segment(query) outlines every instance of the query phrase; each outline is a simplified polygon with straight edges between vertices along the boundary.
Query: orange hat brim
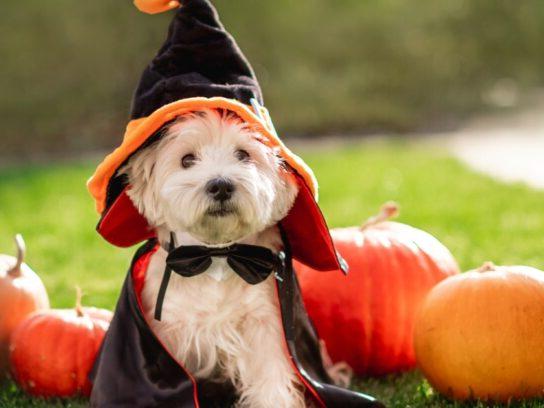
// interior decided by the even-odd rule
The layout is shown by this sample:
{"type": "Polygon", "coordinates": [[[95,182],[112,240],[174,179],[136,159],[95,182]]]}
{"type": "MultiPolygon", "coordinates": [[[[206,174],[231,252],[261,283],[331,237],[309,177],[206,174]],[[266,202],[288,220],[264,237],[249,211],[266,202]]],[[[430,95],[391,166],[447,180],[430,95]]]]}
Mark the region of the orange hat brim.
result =
{"type": "MultiPolygon", "coordinates": [[[[315,198],[317,199],[317,183],[313,173],[303,160],[289,150],[282,142],[276,134],[271,123],[265,121],[255,114],[252,108],[235,100],[221,97],[204,98],[200,97],[177,100],[158,109],[148,116],[130,121],[126,129],[122,144],[104,159],[88,182],[87,187],[94,199],[97,211],[102,214],[106,208],[106,199],[109,180],[114,177],[120,166],[165,124],[184,114],[205,109],[225,109],[234,113],[247,123],[255,127],[263,136],[263,143],[273,148],[277,148],[280,155],[302,178],[315,198]]],[[[263,107],[263,117],[269,118],[263,107]]]]}

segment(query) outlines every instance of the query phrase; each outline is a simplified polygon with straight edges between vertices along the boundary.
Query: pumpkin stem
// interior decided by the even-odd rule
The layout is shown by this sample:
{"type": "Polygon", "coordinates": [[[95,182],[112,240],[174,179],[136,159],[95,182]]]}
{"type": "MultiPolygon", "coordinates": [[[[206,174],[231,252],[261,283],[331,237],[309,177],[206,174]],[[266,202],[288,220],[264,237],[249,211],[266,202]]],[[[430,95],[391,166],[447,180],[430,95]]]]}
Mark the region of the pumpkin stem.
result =
{"type": "Polygon", "coordinates": [[[491,261],[487,261],[476,271],[481,272],[487,272],[494,271],[497,269],[496,265],[492,262],[491,261]]]}
{"type": "Polygon", "coordinates": [[[83,309],[81,300],[83,295],[81,288],[78,286],[76,286],[76,305],[75,307],[76,313],[78,317],[82,317],[85,315],[83,309]]]}
{"type": "Polygon", "coordinates": [[[380,212],[376,215],[369,218],[364,222],[360,228],[362,230],[388,220],[395,218],[399,215],[400,211],[399,205],[395,202],[391,201],[386,203],[381,207],[380,212]]]}
{"type": "Polygon", "coordinates": [[[21,267],[24,261],[25,256],[26,252],[26,247],[25,242],[21,234],[17,234],[14,238],[17,250],[17,258],[16,263],[8,272],[9,275],[13,277],[17,277],[21,275],[21,267]]]}

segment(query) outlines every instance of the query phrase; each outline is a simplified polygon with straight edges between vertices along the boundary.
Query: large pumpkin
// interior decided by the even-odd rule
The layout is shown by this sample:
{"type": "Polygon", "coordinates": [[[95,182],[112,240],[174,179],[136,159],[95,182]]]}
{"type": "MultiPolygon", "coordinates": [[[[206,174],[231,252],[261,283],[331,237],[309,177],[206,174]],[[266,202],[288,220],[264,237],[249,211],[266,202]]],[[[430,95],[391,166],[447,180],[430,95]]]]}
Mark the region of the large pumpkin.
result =
{"type": "Polygon", "coordinates": [[[4,377],[7,372],[9,367],[8,360],[8,355],[9,341],[11,334],[18,324],[23,320],[31,313],[39,309],[49,308],[49,300],[44,285],[38,276],[24,263],[25,249],[25,244],[21,235],[17,235],[15,239],[18,251],[17,258],[6,255],[0,255],[0,378],[4,377]]]}
{"type": "Polygon", "coordinates": [[[345,361],[360,375],[380,375],[409,369],[415,366],[415,357],[413,347],[413,329],[416,312],[425,295],[436,283],[449,276],[459,272],[457,264],[450,252],[436,239],[427,233],[407,225],[387,220],[398,213],[397,204],[391,203],[385,205],[379,215],[370,219],[361,227],[333,229],[331,233],[337,249],[350,266],[349,274],[344,277],[334,273],[319,273],[299,264],[295,264],[306,306],[320,336],[325,342],[332,360],[336,362],[345,361]]]}
{"type": "Polygon", "coordinates": [[[512,399],[544,396],[544,272],[529,267],[519,266],[497,267],[489,263],[478,270],[468,272],[448,279],[438,285],[429,293],[418,316],[415,333],[415,346],[419,366],[433,387],[447,396],[463,400],[473,398],[506,402],[512,399]]]}
{"type": "Polygon", "coordinates": [[[13,334],[10,349],[10,359],[13,377],[20,387],[32,395],[47,397],[67,397],[90,394],[91,386],[88,376],[109,325],[112,315],[110,311],[101,309],[81,307],[79,293],[76,309],[52,310],[37,312],[20,324],[13,334]]]}

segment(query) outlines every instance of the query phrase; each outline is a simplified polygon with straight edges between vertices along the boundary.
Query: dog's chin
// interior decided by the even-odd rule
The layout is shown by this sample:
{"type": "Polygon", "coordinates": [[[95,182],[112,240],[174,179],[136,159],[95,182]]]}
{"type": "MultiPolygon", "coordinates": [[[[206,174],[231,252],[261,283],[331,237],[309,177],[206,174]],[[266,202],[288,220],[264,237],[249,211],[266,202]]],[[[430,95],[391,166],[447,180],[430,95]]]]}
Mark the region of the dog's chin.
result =
{"type": "Polygon", "coordinates": [[[221,205],[223,206],[212,207],[210,208],[206,211],[205,216],[211,218],[211,219],[215,218],[219,219],[225,217],[233,216],[237,216],[237,212],[234,208],[227,206],[225,206],[221,205]]]}
{"type": "Polygon", "coordinates": [[[229,206],[212,206],[203,215],[198,222],[194,224],[189,228],[189,232],[196,238],[201,241],[208,244],[215,245],[225,244],[237,241],[254,232],[249,224],[244,219],[241,213],[235,207],[229,206]]]}

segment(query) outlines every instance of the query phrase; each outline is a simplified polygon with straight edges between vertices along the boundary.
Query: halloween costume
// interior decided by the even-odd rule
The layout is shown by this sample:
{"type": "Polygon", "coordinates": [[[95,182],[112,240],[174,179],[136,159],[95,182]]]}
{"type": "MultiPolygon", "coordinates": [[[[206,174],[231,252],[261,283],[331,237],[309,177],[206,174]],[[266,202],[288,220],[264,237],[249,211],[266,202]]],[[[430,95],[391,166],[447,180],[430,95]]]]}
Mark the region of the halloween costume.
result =
{"type": "MultiPolygon", "coordinates": [[[[276,293],[285,335],[285,348],[295,371],[306,388],[306,397],[318,406],[346,408],[383,406],[371,397],[334,386],[323,366],[316,333],[306,314],[292,265],[292,257],[320,271],[338,271],[347,269],[336,253],[324,219],[316,203],[317,185],[311,170],[280,141],[262,104],[261,90],[250,66],[233,39],[222,26],[215,10],[208,0],[184,0],[181,6],[176,2],[160,0],[136,0],[136,5],[145,12],[158,12],[179,7],[171,24],[166,42],[143,74],[134,98],[132,115],[122,144],[100,164],[88,185],[101,217],[97,230],[109,243],[124,247],[147,241],[136,253],[121,293],[117,308],[91,376],[93,387],[90,405],[98,407],[228,407],[235,399],[235,393],[231,385],[196,380],[172,357],[154,334],[145,320],[140,297],[150,259],[159,246],[153,230],[133,205],[126,192],[130,187],[125,176],[117,174],[118,169],[136,152],[160,138],[162,127],[184,113],[212,108],[231,111],[256,128],[263,136],[262,142],[277,149],[299,186],[299,192],[290,213],[279,223],[285,250],[277,256],[252,246],[235,245],[217,253],[202,247],[175,247],[172,242],[166,269],[188,277],[203,272],[212,256],[224,256],[239,276],[251,284],[258,284],[271,273],[275,273],[276,293]]],[[[155,315],[160,319],[160,306],[155,315]]]]}

